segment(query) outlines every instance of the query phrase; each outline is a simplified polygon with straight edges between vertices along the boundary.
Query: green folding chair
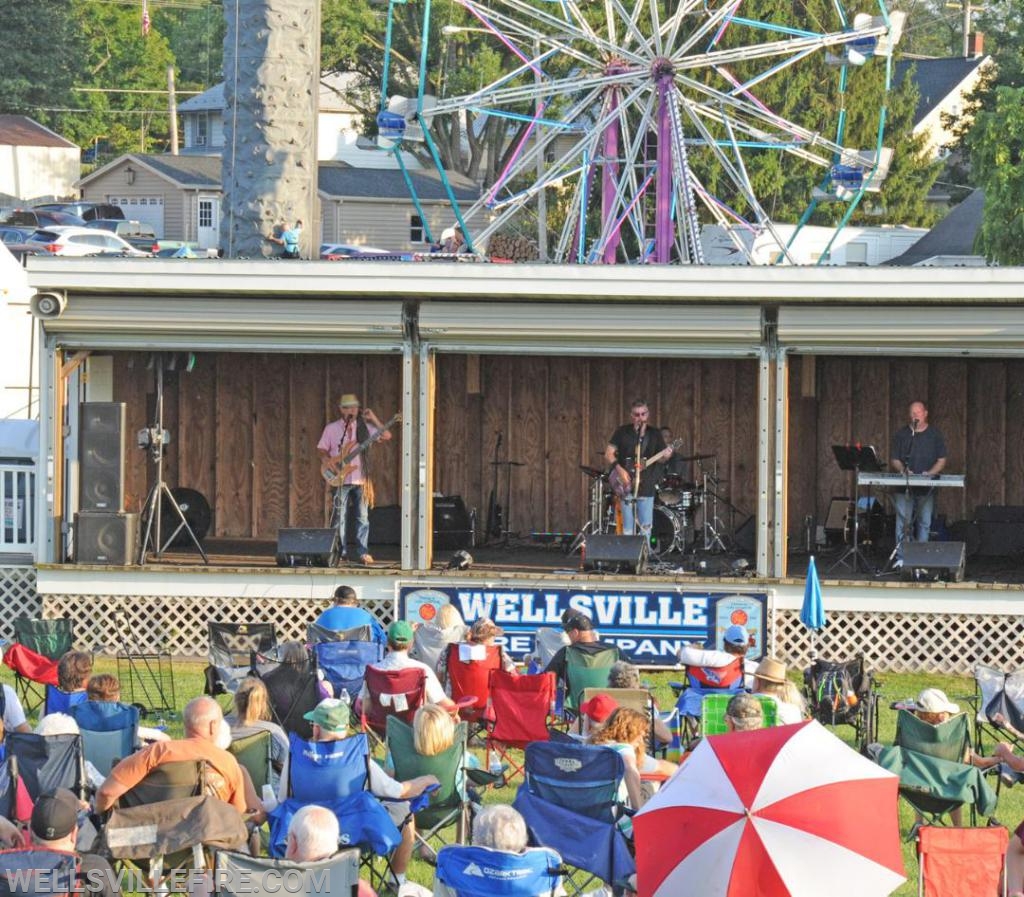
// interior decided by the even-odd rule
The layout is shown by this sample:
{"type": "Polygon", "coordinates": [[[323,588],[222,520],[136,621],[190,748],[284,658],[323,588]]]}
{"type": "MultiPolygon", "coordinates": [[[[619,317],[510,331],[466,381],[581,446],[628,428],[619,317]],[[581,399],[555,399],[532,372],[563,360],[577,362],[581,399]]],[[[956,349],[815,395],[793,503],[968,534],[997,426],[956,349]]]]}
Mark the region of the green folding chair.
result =
{"type": "MultiPolygon", "coordinates": [[[[730,694],[711,694],[703,696],[701,706],[701,730],[704,736],[725,733],[729,731],[726,724],[726,713],[729,702],[736,695],[730,694]]],[[[775,726],[777,721],[777,705],[771,697],[763,695],[754,695],[762,705],[763,719],[763,728],[770,728],[775,726]]]]}
{"type": "Polygon", "coordinates": [[[239,764],[247,770],[258,794],[262,793],[263,785],[274,785],[272,773],[271,753],[272,749],[272,736],[270,731],[264,730],[232,740],[228,749],[230,753],[234,755],[239,764]]]}
{"type": "Polygon", "coordinates": [[[574,716],[578,714],[578,709],[584,690],[590,688],[607,687],[610,667],[621,658],[618,648],[609,646],[606,650],[592,653],[586,652],[571,645],[566,647],[566,661],[564,710],[574,716]]]}

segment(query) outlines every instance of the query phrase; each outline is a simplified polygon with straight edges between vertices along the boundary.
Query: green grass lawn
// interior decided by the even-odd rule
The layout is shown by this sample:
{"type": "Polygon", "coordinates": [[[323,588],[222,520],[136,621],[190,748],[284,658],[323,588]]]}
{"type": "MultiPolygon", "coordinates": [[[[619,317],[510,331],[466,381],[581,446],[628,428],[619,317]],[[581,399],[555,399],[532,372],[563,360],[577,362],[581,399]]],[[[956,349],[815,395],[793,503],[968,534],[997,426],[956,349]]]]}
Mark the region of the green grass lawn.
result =
{"type": "MultiPolygon", "coordinates": [[[[892,701],[913,696],[926,687],[942,688],[953,701],[965,705],[964,698],[974,694],[973,681],[968,678],[937,675],[890,674],[881,676],[882,699],[879,704],[879,741],[889,745],[894,737],[896,713],[888,707],[892,701]]],[[[183,706],[187,699],[201,693],[203,688],[202,663],[174,662],[174,686],[179,705],[183,706]]],[[[996,818],[1013,829],[1024,815],[1024,785],[1011,789],[1002,789],[996,818]]],[[[678,672],[650,673],[645,677],[653,688],[658,704],[663,708],[673,706],[674,696],[668,683],[679,676],[678,672]]],[[[917,863],[913,844],[904,842],[903,851],[908,881],[894,893],[901,897],[910,897],[917,893],[917,863]]],[[[410,879],[430,885],[433,876],[432,867],[422,860],[414,860],[410,873],[410,879]]],[[[484,796],[484,803],[512,802],[517,782],[508,787],[488,790],[484,796]]],[[[901,833],[905,836],[914,822],[913,814],[902,801],[899,808],[901,833]]],[[[182,732],[180,714],[165,720],[170,734],[177,737],[182,732]]],[[[117,672],[114,661],[100,658],[96,664],[96,672],[117,672]]],[[[848,743],[852,743],[854,734],[852,728],[842,727],[835,733],[848,743]]],[[[11,673],[5,668],[1,668],[0,681],[12,683],[11,673]]],[[[473,748],[484,766],[486,761],[481,748],[473,748]]],[[[444,834],[449,838],[455,833],[453,829],[444,834]]],[[[986,750],[991,751],[991,744],[985,744],[986,750]]],[[[148,719],[146,723],[152,725],[154,720],[148,719]]]]}

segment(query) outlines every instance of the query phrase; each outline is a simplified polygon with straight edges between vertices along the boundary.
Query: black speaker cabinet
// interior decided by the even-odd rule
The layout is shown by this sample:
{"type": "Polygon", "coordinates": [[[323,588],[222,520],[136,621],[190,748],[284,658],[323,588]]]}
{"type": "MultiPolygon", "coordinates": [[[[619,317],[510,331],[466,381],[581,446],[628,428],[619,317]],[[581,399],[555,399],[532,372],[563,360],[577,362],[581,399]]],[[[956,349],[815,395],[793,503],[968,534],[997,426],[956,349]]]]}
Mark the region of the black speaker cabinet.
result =
{"type": "MultiPolygon", "coordinates": [[[[371,508],[369,512],[370,528],[369,544],[378,545],[400,545],[402,524],[401,509],[400,505],[388,505],[371,508]]],[[[350,529],[346,533],[350,545],[355,543],[355,527],[353,523],[350,529]]]]}
{"type": "Polygon", "coordinates": [[[125,403],[89,402],[80,404],[79,500],[79,509],[85,511],[122,511],[124,506],[125,436],[125,403]]]}
{"type": "Polygon", "coordinates": [[[905,544],[903,550],[903,578],[908,579],[915,577],[914,571],[922,571],[948,581],[961,582],[964,578],[965,556],[965,542],[939,541],[937,542],[913,542],[905,544]]]}
{"type": "Polygon", "coordinates": [[[647,537],[640,535],[613,535],[595,534],[586,536],[584,569],[609,572],[626,572],[639,574],[645,570],[648,554],[648,546],[647,537]]]}
{"type": "Polygon", "coordinates": [[[333,528],[286,528],[279,530],[276,556],[277,566],[298,567],[335,567],[338,561],[339,549],[338,531],[333,528]]]}
{"type": "Polygon", "coordinates": [[[977,553],[984,556],[1010,557],[1024,550],[1024,506],[983,505],[976,508],[975,517],[980,538],[977,553]]]}
{"type": "Polygon", "coordinates": [[[75,515],[74,545],[76,563],[89,564],[127,565],[136,563],[138,552],[139,514],[116,511],[82,511],[75,515]]]}
{"type": "Polygon", "coordinates": [[[455,550],[472,548],[473,536],[471,520],[461,495],[447,496],[435,495],[433,499],[433,550],[455,550]]]}

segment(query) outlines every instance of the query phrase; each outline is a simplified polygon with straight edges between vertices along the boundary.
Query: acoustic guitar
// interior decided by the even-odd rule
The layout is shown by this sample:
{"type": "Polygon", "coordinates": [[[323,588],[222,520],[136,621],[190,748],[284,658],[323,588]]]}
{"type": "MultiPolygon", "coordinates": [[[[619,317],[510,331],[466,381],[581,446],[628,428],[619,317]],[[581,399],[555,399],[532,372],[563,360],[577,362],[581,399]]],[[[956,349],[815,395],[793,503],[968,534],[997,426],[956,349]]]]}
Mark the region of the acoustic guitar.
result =
{"type": "Polygon", "coordinates": [[[396,412],[381,428],[356,445],[354,440],[343,445],[338,456],[323,462],[321,466],[321,472],[325,481],[332,487],[338,487],[344,484],[344,480],[351,472],[354,466],[354,460],[368,448],[379,440],[392,426],[401,421],[401,414],[396,412]]]}
{"type": "MultiPolygon", "coordinates": [[[[639,487],[640,471],[633,476],[620,464],[615,464],[609,474],[609,484],[614,494],[621,499],[635,498],[638,493],[639,487]]],[[[684,439],[680,438],[675,440],[666,448],[644,461],[644,469],[655,464],[668,457],[672,452],[679,451],[683,446],[684,439]]]]}

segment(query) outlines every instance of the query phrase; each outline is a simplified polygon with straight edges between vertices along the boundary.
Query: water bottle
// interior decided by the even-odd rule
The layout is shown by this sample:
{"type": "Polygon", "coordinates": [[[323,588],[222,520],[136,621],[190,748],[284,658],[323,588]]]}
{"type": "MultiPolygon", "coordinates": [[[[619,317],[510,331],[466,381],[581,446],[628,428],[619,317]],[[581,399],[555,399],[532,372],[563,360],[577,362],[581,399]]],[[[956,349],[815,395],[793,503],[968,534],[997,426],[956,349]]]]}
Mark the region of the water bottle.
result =
{"type": "Polygon", "coordinates": [[[346,688],[342,688],[338,697],[339,700],[347,705],[351,704],[350,696],[346,688]]]}

